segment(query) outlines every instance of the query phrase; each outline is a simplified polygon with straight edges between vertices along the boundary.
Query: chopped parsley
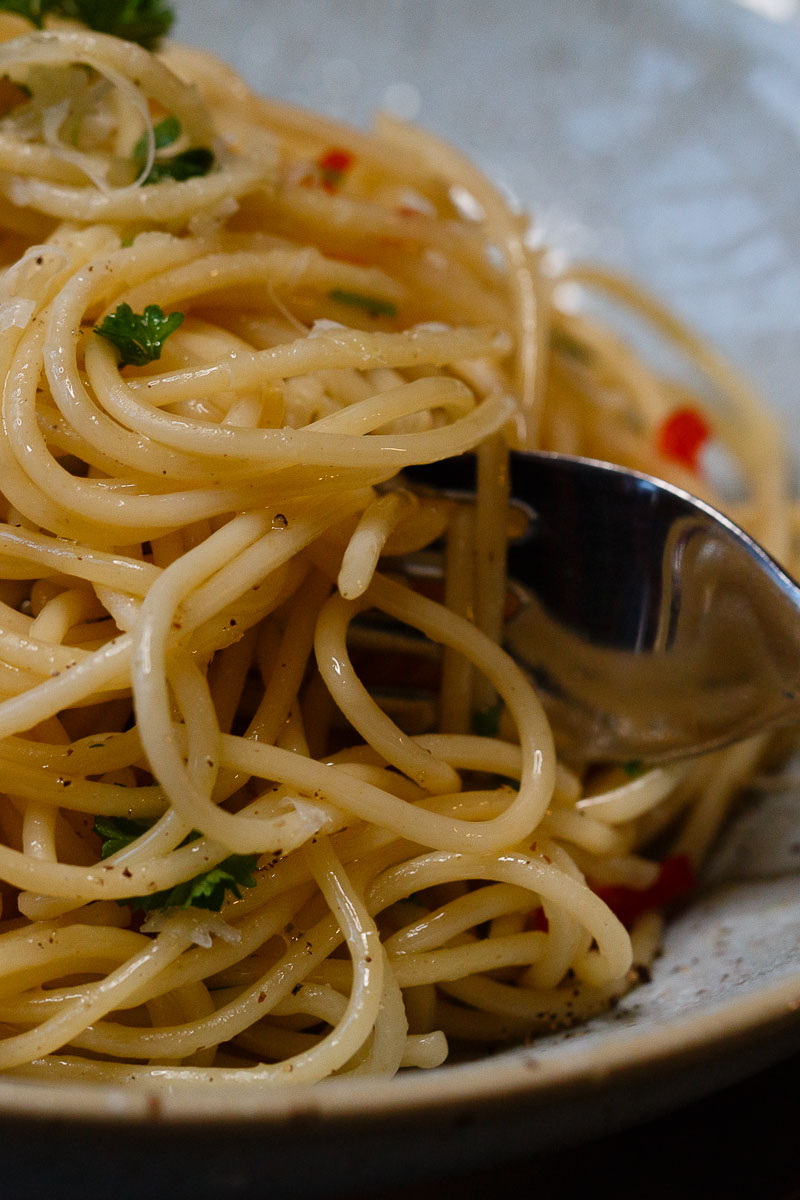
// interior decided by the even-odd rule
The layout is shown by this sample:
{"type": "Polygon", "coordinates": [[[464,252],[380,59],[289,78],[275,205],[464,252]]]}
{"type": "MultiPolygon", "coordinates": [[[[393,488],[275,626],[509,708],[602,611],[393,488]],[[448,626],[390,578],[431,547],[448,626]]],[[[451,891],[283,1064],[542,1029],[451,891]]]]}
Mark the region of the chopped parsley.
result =
{"type": "MultiPolygon", "coordinates": [[[[172,115],[153,125],[153,133],[155,150],[163,149],[174,143],[181,135],[181,122],[172,115]]],[[[133,156],[134,160],[142,165],[146,161],[148,150],[148,141],[147,134],[143,133],[134,147],[133,156]]]]}
{"type": "Polygon", "coordinates": [[[152,184],[168,180],[183,181],[208,174],[214,163],[214,156],[212,151],[205,147],[198,147],[188,149],[170,158],[155,161],[143,184],[152,184]]]}
{"type": "Polygon", "coordinates": [[[256,882],[253,875],[259,855],[231,855],[209,870],[172,888],[123,901],[135,911],[150,911],[159,909],[195,907],[215,911],[220,911],[227,892],[232,893],[237,899],[241,897],[240,887],[254,887],[256,882]]]}
{"type": "Polygon", "coordinates": [[[330,299],[342,304],[363,309],[373,318],[381,316],[392,317],[397,316],[397,306],[392,302],[380,298],[349,291],[344,289],[334,288],[328,294],[330,299]]]}
{"type": "Polygon", "coordinates": [[[151,822],[124,818],[97,816],[94,823],[94,831],[102,838],[101,858],[105,859],[128,845],[139,837],[150,828],[151,822]]]}
{"type": "Polygon", "coordinates": [[[551,343],[553,348],[561,353],[582,363],[590,363],[594,357],[591,349],[569,333],[562,329],[553,329],[551,336],[551,343]]]}
{"type": "Polygon", "coordinates": [[[0,11],[15,12],[25,17],[38,27],[42,27],[46,16],[50,13],[79,21],[91,29],[137,43],[149,50],[155,50],[174,22],[174,14],[171,8],[161,0],[0,0],[0,11]]]}
{"type": "MultiPolygon", "coordinates": [[[[233,854],[207,871],[174,886],[148,895],[118,900],[119,905],[129,905],[133,911],[150,911],[159,909],[192,907],[220,911],[227,892],[232,893],[237,899],[241,897],[240,887],[255,887],[254,872],[259,856],[233,854]]],[[[122,818],[99,816],[95,818],[94,830],[102,839],[101,857],[104,859],[128,846],[150,828],[150,822],[122,818]]],[[[201,836],[193,830],[181,845],[185,845],[201,836]]]]}
{"type": "Polygon", "coordinates": [[[500,721],[503,709],[503,705],[499,702],[483,709],[473,712],[472,719],[472,730],[478,736],[494,738],[498,737],[500,721]]]}
{"type": "MultiPolygon", "coordinates": [[[[192,178],[207,175],[214,163],[213,151],[205,147],[194,147],[170,157],[155,160],[143,184],[154,184],[168,179],[182,181],[192,178]]],[[[153,132],[156,152],[168,147],[178,140],[181,134],[181,122],[172,115],[153,125],[153,132]]],[[[134,147],[133,160],[139,172],[144,167],[148,152],[148,139],[146,134],[142,134],[134,147]]]]}
{"type": "Polygon", "coordinates": [[[631,760],[623,764],[623,771],[632,779],[636,779],[641,775],[644,769],[643,761],[639,760],[631,760]]]}
{"type": "Polygon", "coordinates": [[[130,365],[141,366],[160,358],[164,341],[183,323],[184,315],[176,311],[167,316],[158,305],[148,305],[142,314],[135,314],[128,303],[122,303],[95,328],[95,332],[116,347],[120,355],[120,366],[130,365]]]}

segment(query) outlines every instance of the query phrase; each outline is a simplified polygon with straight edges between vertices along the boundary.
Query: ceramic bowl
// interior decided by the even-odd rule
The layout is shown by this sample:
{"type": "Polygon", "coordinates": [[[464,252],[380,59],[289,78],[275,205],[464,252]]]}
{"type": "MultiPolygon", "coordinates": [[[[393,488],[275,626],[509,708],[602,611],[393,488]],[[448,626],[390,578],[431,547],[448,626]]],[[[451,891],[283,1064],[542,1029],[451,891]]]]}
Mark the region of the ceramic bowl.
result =
{"type": "MultiPolygon", "coordinates": [[[[256,88],[364,125],[381,105],[418,121],[457,144],[534,213],[546,239],[569,257],[590,258],[630,272],[667,301],[754,379],[796,435],[797,309],[800,292],[800,215],[796,187],[800,125],[800,31],[796,0],[748,0],[762,15],[727,0],[449,0],[300,0],[179,0],[177,37],[211,48],[234,64],[256,88]]],[[[800,1045],[800,796],[791,790],[752,792],[718,847],[698,895],[671,924],[652,978],[611,1012],[577,1029],[473,1061],[386,1081],[333,1081],[315,1088],[242,1095],[209,1089],[158,1097],[144,1089],[44,1085],[0,1079],[0,1120],[9,1179],[25,1180],[25,1194],[87,1195],[113,1172],[115,1195],[167,1194],[193,1178],[220,1196],[268,1185],[296,1194],[339,1191],[494,1161],[505,1156],[553,1146],[651,1115],[744,1075],[800,1045]]]]}

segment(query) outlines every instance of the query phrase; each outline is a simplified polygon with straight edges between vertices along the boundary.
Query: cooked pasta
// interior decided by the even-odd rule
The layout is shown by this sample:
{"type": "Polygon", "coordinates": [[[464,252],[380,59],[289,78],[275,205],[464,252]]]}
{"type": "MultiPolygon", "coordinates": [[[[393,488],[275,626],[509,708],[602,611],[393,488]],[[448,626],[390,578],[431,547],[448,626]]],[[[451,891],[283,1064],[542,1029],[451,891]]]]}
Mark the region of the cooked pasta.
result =
{"type": "Polygon", "coordinates": [[[704,345],[639,289],[596,267],[557,272],[495,187],[459,154],[423,132],[382,116],[370,135],[256,96],[209,54],[169,44],[159,53],[54,18],[38,33],[20,16],[0,12],[0,376],[3,380],[0,492],[0,1068],[33,1077],[268,1086],[442,1064],[450,1042],[486,1045],[563,1027],[602,1010],[644,975],[658,947],[662,906],[686,891],[737,790],[763,754],[763,738],[668,768],[557,761],[552,732],[529,679],[502,648],[506,588],[503,547],[512,527],[505,462],[508,445],[541,446],[629,463],[719,501],[697,458],[706,439],[726,449],[742,480],[735,515],[786,559],[793,525],[779,433],[744,384],[704,345]],[[685,372],[673,381],[655,373],[606,325],[561,303],[565,282],[626,306],[683,357],[685,372]],[[478,453],[475,504],[417,495],[401,471],[469,451],[478,453]]]}

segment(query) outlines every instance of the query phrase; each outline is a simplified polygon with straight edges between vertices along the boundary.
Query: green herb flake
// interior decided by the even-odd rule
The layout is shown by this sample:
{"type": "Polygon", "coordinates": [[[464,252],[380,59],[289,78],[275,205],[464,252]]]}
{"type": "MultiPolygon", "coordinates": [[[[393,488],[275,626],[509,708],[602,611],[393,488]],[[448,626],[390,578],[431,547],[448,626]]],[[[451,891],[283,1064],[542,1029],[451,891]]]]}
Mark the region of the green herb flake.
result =
{"type": "Polygon", "coordinates": [[[592,350],[572,335],[561,329],[554,329],[551,335],[551,342],[552,348],[568,357],[584,364],[591,363],[594,356],[592,350]]]}
{"type": "MultiPolygon", "coordinates": [[[[202,873],[169,889],[165,889],[148,895],[118,900],[119,905],[129,905],[133,911],[143,912],[176,907],[183,908],[192,907],[220,911],[227,892],[241,898],[241,889],[255,886],[254,872],[259,856],[234,854],[202,873]]],[[[101,858],[106,858],[131,844],[151,827],[152,822],[113,817],[97,816],[94,823],[94,830],[102,839],[101,858]]],[[[193,830],[181,845],[186,845],[201,835],[193,830]]]]}
{"type": "Polygon", "coordinates": [[[137,43],[153,51],[169,31],[174,21],[174,11],[162,0],[0,0],[0,11],[15,12],[27,18],[40,29],[47,14],[52,14],[80,21],[91,29],[137,43]]]}
{"type": "Polygon", "coordinates": [[[49,11],[55,11],[56,5],[50,0],[0,0],[0,11],[15,13],[25,17],[38,27],[42,27],[44,18],[49,11]]]}
{"type": "Polygon", "coordinates": [[[328,294],[330,299],[341,304],[362,309],[367,312],[369,316],[376,318],[382,316],[394,318],[397,314],[397,307],[393,302],[370,296],[334,287],[328,294]]]}
{"type": "Polygon", "coordinates": [[[494,738],[498,737],[500,720],[503,709],[503,705],[499,702],[483,709],[473,712],[472,719],[472,730],[478,736],[494,738]]]}
{"type": "Polygon", "coordinates": [[[150,822],[116,817],[96,816],[94,824],[94,830],[102,840],[101,858],[104,859],[125,848],[138,838],[150,828],[150,822]]]}
{"type": "Polygon", "coordinates": [[[143,181],[143,185],[148,185],[170,180],[182,182],[195,177],[201,177],[209,173],[214,163],[214,155],[210,149],[203,147],[199,147],[186,150],[170,158],[155,161],[148,175],[143,181]]]}
{"type": "MultiPolygon", "coordinates": [[[[181,134],[181,122],[172,115],[153,125],[153,132],[154,146],[156,151],[163,149],[173,144],[177,141],[181,134]]],[[[148,138],[147,133],[143,133],[134,147],[133,156],[134,160],[142,166],[146,162],[148,151],[148,138]]]]}
{"type": "MultiPolygon", "coordinates": [[[[205,176],[214,165],[214,156],[211,150],[205,147],[194,147],[170,157],[155,160],[142,184],[147,185],[169,180],[184,181],[191,178],[205,176]]],[[[171,146],[180,138],[182,130],[180,121],[173,116],[168,116],[153,126],[154,147],[156,152],[171,146]]],[[[148,136],[144,132],[135,144],[132,157],[135,165],[140,173],[146,162],[148,153],[148,136]]]]}
{"type": "Polygon", "coordinates": [[[146,911],[163,908],[185,908],[192,907],[220,911],[227,892],[232,893],[237,899],[241,897],[240,887],[254,887],[256,882],[253,874],[259,855],[231,855],[211,869],[171,889],[127,900],[133,910],[146,911]]]}
{"type": "Polygon", "coordinates": [[[644,767],[641,760],[630,760],[622,765],[622,768],[627,775],[632,779],[636,779],[642,774],[644,767]]]}
{"type": "Polygon", "coordinates": [[[148,305],[142,314],[135,314],[128,303],[122,303],[93,331],[115,346],[120,355],[120,366],[130,365],[141,366],[160,358],[164,342],[183,322],[185,316],[178,311],[166,316],[158,305],[148,305]]]}

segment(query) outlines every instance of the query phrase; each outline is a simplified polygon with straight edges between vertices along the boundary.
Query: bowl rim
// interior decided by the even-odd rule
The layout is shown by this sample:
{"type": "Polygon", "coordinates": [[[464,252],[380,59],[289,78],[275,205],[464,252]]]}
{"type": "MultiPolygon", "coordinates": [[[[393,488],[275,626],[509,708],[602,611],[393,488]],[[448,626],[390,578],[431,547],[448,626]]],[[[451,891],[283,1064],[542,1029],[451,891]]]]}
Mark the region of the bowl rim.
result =
{"type": "Polygon", "coordinates": [[[334,1126],[402,1120],[413,1124],[430,1118],[432,1111],[442,1116],[459,1111],[491,1110],[512,1102],[536,1109],[568,1094],[632,1087],[646,1077],[654,1079],[705,1061],[709,1064],[753,1050],[739,1076],[782,1054],[784,1043],[800,1045],[800,964],[789,975],[767,986],[740,985],[747,989],[696,1013],[680,1014],[659,1023],[658,1029],[615,1029],[590,1046],[572,1046],[568,1054],[538,1057],[535,1042],[472,1062],[400,1075],[392,1079],[334,1079],[318,1084],[264,1088],[237,1084],[208,1086],[184,1085],[171,1089],[12,1077],[0,1078],[0,1121],[55,1122],[88,1126],[119,1125],[201,1129],[205,1127],[284,1128],[289,1122],[302,1120],[334,1126]]]}

